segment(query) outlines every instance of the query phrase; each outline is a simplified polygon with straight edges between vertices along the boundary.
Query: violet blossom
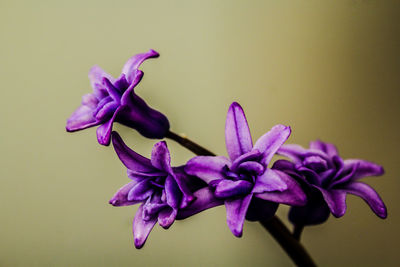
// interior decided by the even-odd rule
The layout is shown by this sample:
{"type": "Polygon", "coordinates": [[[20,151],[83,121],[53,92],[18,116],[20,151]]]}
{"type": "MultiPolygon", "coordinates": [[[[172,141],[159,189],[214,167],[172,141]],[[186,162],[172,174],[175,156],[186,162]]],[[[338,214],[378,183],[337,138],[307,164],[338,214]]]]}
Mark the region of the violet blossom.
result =
{"type": "Polygon", "coordinates": [[[67,132],[73,132],[100,125],[97,129],[97,138],[99,143],[103,145],[109,145],[113,122],[117,122],[137,130],[139,133],[148,138],[160,139],[165,137],[169,129],[169,124],[168,120],[164,115],[148,106],[143,99],[135,94],[134,89],[141,80],[143,76],[143,72],[138,69],[142,62],[150,58],[155,58],[160,55],[154,50],[151,50],[146,53],[138,54],[132,57],[126,62],[118,79],[115,79],[97,66],[92,67],[89,73],[89,78],[94,92],[83,96],[81,105],[70,117],[67,121],[66,128],[67,132]]]}
{"type": "Polygon", "coordinates": [[[116,132],[112,132],[112,138],[113,146],[118,156],[127,169],[128,176],[132,181],[119,189],[109,202],[114,206],[126,206],[141,203],[137,211],[133,221],[133,229],[134,243],[136,248],[141,248],[144,244],[151,230],[157,222],[164,228],[167,229],[172,225],[176,217],[178,209],[187,207],[190,202],[194,200],[194,197],[186,185],[184,180],[186,175],[181,168],[172,168],[170,164],[171,158],[165,141],[160,141],[154,145],[150,159],[144,157],[135,152],[125,145],[120,136],[116,132]]]}
{"type": "Polygon", "coordinates": [[[274,215],[279,203],[294,205],[305,205],[306,197],[297,182],[288,175],[278,170],[273,170],[267,167],[274,154],[287,139],[291,132],[290,127],[279,125],[274,126],[271,130],[259,138],[254,146],[244,111],[238,103],[234,102],[229,108],[226,121],[225,131],[226,147],[229,155],[229,159],[223,156],[199,156],[192,159],[187,163],[185,170],[188,174],[197,176],[208,184],[208,188],[199,190],[197,194],[201,193],[195,201],[186,209],[180,211],[179,217],[184,218],[194,214],[204,209],[204,204],[208,203],[211,207],[217,205],[218,201],[225,204],[227,215],[227,224],[234,235],[238,237],[242,235],[244,220],[258,220],[270,218],[274,215]]]}
{"type": "Polygon", "coordinates": [[[289,218],[294,224],[303,225],[319,224],[328,219],[330,212],[336,217],[340,217],[344,215],[346,211],[346,197],[348,193],[361,197],[370,207],[375,214],[381,218],[386,218],[387,212],[385,205],[375,190],[367,184],[357,181],[361,178],[369,176],[376,176],[381,175],[385,172],[382,167],[374,163],[359,159],[351,159],[343,160],[340,157],[336,148],[333,144],[326,143],[319,141],[310,142],[310,148],[306,149],[298,145],[292,144],[282,146],[277,153],[287,157],[293,161],[281,160],[275,162],[273,168],[280,170],[294,177],[302,184],[309,199],[307,205],[300,207],[292,207],[289,214],[289,218]]]}

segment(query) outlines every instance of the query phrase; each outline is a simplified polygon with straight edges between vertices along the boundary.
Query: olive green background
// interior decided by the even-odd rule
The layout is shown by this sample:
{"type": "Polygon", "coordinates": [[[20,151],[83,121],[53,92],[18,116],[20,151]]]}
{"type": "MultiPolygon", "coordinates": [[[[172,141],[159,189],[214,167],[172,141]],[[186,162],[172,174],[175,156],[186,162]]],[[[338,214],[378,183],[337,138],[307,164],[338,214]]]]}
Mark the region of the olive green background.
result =
{"type": "MultiPolygon", "coordinates": [[[[226,112],[231,101],[239,101],[246,112],[254,140],[278,123],[292,126],[293,131],[289,141],[307,146],[309,141],[319,138],[336,144],[344,158],[362,158],[382,164],[387,172],[383,177],[366,179],[381,195],[388,207],[389,215],[386,220],[379,219],[360,198],[348,196],[348,212],[340,219],[330,218],[327,223],[306,229],[303,236],[304,244],[320,266],[394,266],[399,263],[400,187],[399,157],[400,43],[399,2],[381,1],[71,1],[22,1],[0,0],[0,123],[0,266],[292,266],[291,262],[274,240],[256,223],[246,222],[242,239],[235,238],[226,226],[224,206],[209,210],[184,221],[177,221],[167,232],[156,225],[142,251],[133,247],[131,223],[137,207],[113,207],[107,203],[117,189],[129,181],[124,167],[119,161],[111,147],[103,147],[97,144],[94,128],[71,134],[64,131],[66,119],[79,104],[82,95],[92,91],[86,74],[92,65],[97,64],[114,76],[118,76],[125,61],[132,55],[153,48],[162,56],[143,63],[144,79],[136,90],[148,103],[168,116],[174,131],[184,134],[219,154],[225,155],[224,130],[226,112]]],[[[148,157],[155,140],[147,140],[132,130],[115,125],[129,146],[148,157]]],[[[174,164],[183,164],[194,155],[168,140],[174,164]]],[[[277,213],[286,220],[287,207],[282,206],[277,213]]]]}

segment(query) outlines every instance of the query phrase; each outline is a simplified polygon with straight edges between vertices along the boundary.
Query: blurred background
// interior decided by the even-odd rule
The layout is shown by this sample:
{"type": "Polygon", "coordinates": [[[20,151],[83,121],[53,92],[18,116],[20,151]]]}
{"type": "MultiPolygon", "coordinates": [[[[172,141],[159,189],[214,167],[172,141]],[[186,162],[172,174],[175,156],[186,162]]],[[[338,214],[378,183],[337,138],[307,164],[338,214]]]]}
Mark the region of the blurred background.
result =
{"type": "MultiPolygon", "coordinates": [[[[82,95],[92,91],[87,74],[92,65],[97,64],[114,76],[118,76],[125,61],[134,54],[154,49],[162,55],[143,64],[144,78],[136,90],[148,103],[168,116],[173,131],[184,134],[218,154],[225,155],[224,126],[227,109],[231,101],[239,101],[246,112],[254,140],[278,123],[290,125],[294,131],[288,142],[307,146],[309,141],[319,138],[336,144],[343,158],[361,158],[382,164],[387,172],[384,176],[364,179],[379,192],[388,207],[389,217],[385,220],[379,219],[359,197],[348,196],[348,212],[340,219],[331,218],[323,225],[306,228],[303,234],[303,243],[320,266],[396,266],[399,262],[398,248],[400,217],[399,121],[400,109],[400,43],[399,2],[381,1],[136,1],[21,1],[1,0],[0,5],[0,78],[1,86],[0,109],[1,130],[0,137],[0,266],[292,266],[291,261],[267,232],[257,223],[246,222],[242,239],[235,238],[226,226],[224,206],[209,210],[184,221],[177,221],[167,232],[156,225],[142,251],[134,249],[131,225],[137,206],[114,208],[107,202],[119,187],[128,182],[125,168],[119,161],[111,147],[102,147],[97,142],[94,128],[72,134],[64,132],[66,119],[79,106],[82,95]]],[[[113,128],[119,131],[128,145],[148,157],[155,140],[147,140],[134,131],[119,125],[113,128]]],[[[168,140],[174,164],[183,164],[194,155],[168,140]]],[[[282,206],[277,214],[286,221],[287,207],[282,206]]]]}

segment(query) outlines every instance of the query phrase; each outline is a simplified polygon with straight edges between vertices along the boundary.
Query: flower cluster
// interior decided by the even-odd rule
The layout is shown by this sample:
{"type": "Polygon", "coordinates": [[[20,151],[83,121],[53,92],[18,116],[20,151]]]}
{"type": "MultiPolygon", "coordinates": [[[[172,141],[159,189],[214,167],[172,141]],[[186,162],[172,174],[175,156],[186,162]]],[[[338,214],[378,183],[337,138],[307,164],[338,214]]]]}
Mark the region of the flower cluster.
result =
{"type": "Polygon", "coordinates": [[[140,204],[133,221],[134,244],[136,248],[142,248],[151,230],[157,222],[163,228],[168,229],[177,219],[181,220],[215,206],[225,205],[228,227],[236,237],[242,236],[245,219],[252,221],[266,221],[274,216],[280,203],[291,206],[289,218],[293,224],[302,226],[323,223],[331,213],[336,217],[344,216],[346,209],[346,197],[348,193],[361,197],[379,217],[385,218],[387,214],[385,205],[375,190],[366,184],[358,181],[361,177],[382,175],[384,171],[382,167],[374,163],[357,159],[341,160],[334,145],[317,141],[311,142],[309,150],[298,145],[284,144],[291,134],[290,127],[282,125],[274,126],[253,144],[248,124],[242,107],[236,102],[232,103],[228,110],[225,127],[225,140],[228,157],[213,155],[209,152],[201,155],[206,150],[188,140],[174,138],[175,134],[170,132],[168,119],[161,113],[151,108],[133,91],[142,78],[143,72],[138,69],[145,60],[160,56],[153,49],[146,53],[136,55],[127,61],[119,78],[114,79],[95,65],[90,72],[89,76],[93,89],[93,93],[85,95],[80,106],[67,121],[66,129],[71,132],[98,125],[97,134],[98,142],[103,145],[109,145],[111,140],[116,153],[127,169],[127,174],[131,181],[119,189],[109,202],[112,206],[126,206],[140,204]],[[127,146],[117,132],[112,132],[112,125],[115,121],[134,129],[146,137],[160,139],[165,137],[173,139],[193,151],[203,151],[182,166],[172,167],[170,153],[164,140],[154,144],[150,159],[135,152],[127,146]],[[275,154],[289,158],[278,160],[269,166],[275,154]]]}

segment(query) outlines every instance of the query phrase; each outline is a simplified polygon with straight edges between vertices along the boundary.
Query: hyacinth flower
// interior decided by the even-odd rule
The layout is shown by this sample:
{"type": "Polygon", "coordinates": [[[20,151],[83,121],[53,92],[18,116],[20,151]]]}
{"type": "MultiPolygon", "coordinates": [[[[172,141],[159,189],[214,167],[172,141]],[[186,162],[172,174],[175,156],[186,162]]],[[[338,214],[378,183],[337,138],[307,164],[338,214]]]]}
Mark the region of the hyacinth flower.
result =
{"type": "Polygon", "coordinates": [[[100,125],[97,129],[97,138],[99,143],[103,145],[109,145],[113,122],[117,122],[137,130],[139,133],[148,138],[161,139],[165,137],[169,129],[169,124],[168,120],[164,115],[148,106],[143,99],[136,95],[134,89],[141,80],[143,76],[143,72],[137,68],[147,59],[160,56],[156,51],[151,50],[146,53],[138,54],[132,57],[126,62],[118,79],[115,79],[97,66],[92,67],[89,73],[89,78],[94,92],[83,96],[81,106],[77,109],[73,113],[67,121],[66,128],[67,132],[73,132],[100,125]]]}
{"type": "Polygon", "coordinates": [[[127,168],[128,176],[132,181],[120,188],[109,202],[114,206],[126,206],[141,203],[137,211],[133,221],[133,228],[134,244],[137,249],[141,248],[144,244],[151,230],[157,222],[164,228],[167,229],[172,225],[176,217],[178,209],[187,207],[189,203],[193,201],[194,197],[188,188],[185,183],[185,175],[181,168],[172,168],[170,164],[170,154],[165,142],[161,141],[154,145],[150,159],[143,157],[126,146],[119,135],[115,131],[112,134],[112,141],[115,151],[122,162],[127,168]]]}
{"type": "Polygon", "coordinates": [[[202,195],[197,195],[197,199],[185,210],[180,211],[179,217],[183,218],[194,214],[204,209],[204,203],[208,203],[212,206],[217,204],[216,199],[225,204],[227,216],[227,224],[233,234],[238,237],[242,235],[244,220],[260,220],[272,217],[275,213],[279,203],[294,205],[305,205],[306,197],[297,182],[288,175],[278,170],[273,170],[267,167],[274,154],[287,139],[291,132],[290,128],[282,125],[276,125],[268,132],[258,139],[254,146],[244,111],[238,103],[234,102],[230,107],[227,115],[225,131],[226,147],[229,155],[229,159],[223,156],[199,156],[189,160],[185,168],[186,173],[199,177],[208,184],[208,188],[199,190],[202,195]]]}
{"type": "Polygon", "coordinates": [[[290,221],[296,225],[307,225],[318,224],[326,221],[331,213],[336,217],[340,217],[344,215],[346,211],[346,197],[348,193],[361,197],[370,207],[375,214],[381,218],[386,218],[387,212],[385,205],[380,197],[374,189],[368,185],[358,180],[362,177],[383,175],[384,171],[382,167],[374,163],[359,159],[350,159],[344,160],[340,157],[336,148],[333,144],[326,143],[319,141],[310,142],[310,148],[306,149],[298,145],[292,144],[282,146],[277,153],[287,157],[293,161],[281,160],[275,162],[273,168],[283,171],[295,178],[302,184],[309,199],[307,205],[300,207],[292,207],[289,214],[290,221]]]}

